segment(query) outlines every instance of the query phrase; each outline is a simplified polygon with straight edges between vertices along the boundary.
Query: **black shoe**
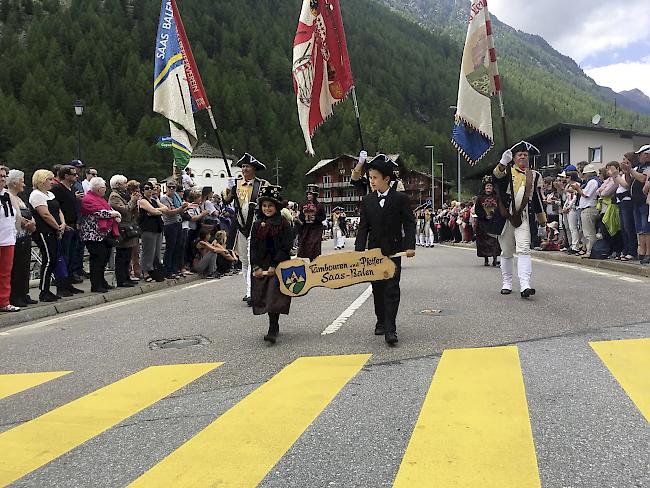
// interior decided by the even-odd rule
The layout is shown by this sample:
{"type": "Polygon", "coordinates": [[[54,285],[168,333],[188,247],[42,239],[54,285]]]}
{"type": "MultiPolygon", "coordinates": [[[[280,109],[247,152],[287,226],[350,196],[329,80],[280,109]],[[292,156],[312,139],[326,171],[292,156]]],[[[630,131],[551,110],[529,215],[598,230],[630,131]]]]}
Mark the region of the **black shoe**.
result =
{"type": "Polygon", "coordinates": [[[86,272],[85,270],[80,273],[80,275],[84,278],[89,279],[91,276],[89,272],[86,272]]]}
{"type": "Polygon", "coordinates": [[[19,298],[17,299],[11,299],[9,303],[15,307],[21,308],[25,308],[29,305],[26,302],[19,298]]]}
{"type": "Polygon", "coordinates": [[[96,293],[104,293],[108,292],[108,289],[102,287],[100,288],[92,288],[91,286],[91,292],[96,293]]]}
{"type": "Polygon", "coordinates": [[[250,300],[250,297],[247,295],[243,297],[242,301],[247,302],[250,300]]]}
{"type": "Polygon", "coordinates": [[[106,282],[104,282],[103,287],[104,288],[107,290],[111,290],[115,288],[115,287],[111,285],[106,282]]]}
{"type": "Polygon", "coordinates": [[[117,287],[120,288],[126,288],[135,287],[136,285],[132,282],[123,282],[125,283],[121,283],[117,284],[117,287]]]}
{"type": "Polygon", "coordinates": [[[51,292],[49,291],[45,291],[47,292],[41,292],[39,295],[39,300],[42,302],[54,302],[61,298],[51,292]]]}
{"type": "Polygon", "coordinates": [[[490,264],[487,258],[486,260],[485,258],[484,262],[484,266],[488,267],[489,265],[490,267],[490,264]]]}
{"type": "Polygon", "coordinates": [[[84,292],[84,290],[82,290],[73,286],[70,286],[66,289],[69,291],[74,294],[83,294],[84,292]]]}
{"type": "Polygon", "coordinates": [[[267,333],[264,337],[264,341],[270,342],[271,344],[275,344],[276,340],[276,335],[272,333],[267,333]]]}
{"type": "Polygon", "coordinates": [[[387,332],[385,336],[385,340],[387,344],[392,345],[396,344],[399,341],[395,332],[387,332]]]}
{"type": "Polygon", "coordinates": [[[38,301],[33,299],[28,295],[22,298],[23,302],[29,305],[38,304],[38,301]]]}
{"type": "Polygon", "coordinates": [[[496,260],[495,259],[492,263],[493,268],[494,267],[498,267],[500,266],[500,262],[496,260]]]}
{"type": "Polygon", "coordinates": [[[530,296],[534,296],[536,291],[532,288],[528,288],[522,291],[521,292],[521,297],[524,298],[529,298],[530,296]]]}
{"type": "Polygon", "coordinates": [[[503,295],[508,295],[512,293],[512,290],[504,288],[503,288],[500,293],[503,295]]]}
{"type": "Polygon", "coordinates": [[[73,274],[71,278],[70,279],[71,282],[75,284],[79,284],[83,282],[83,277],[77,274],[73,274]]]}
{"type": "Polygon", "coordinates": [[[69,297],[73,296],[74,293],[70,290],[65,288],[60,288],[58,289],[57,290],[57,295],[61,297],[69,297]]]}
{"type": "Polygon", "coordinates": [[[377,335],[385,335],[385,329],[383,325],[379,324],[377,324],[375,328],[375,330],[374,334],[377,335]]]}

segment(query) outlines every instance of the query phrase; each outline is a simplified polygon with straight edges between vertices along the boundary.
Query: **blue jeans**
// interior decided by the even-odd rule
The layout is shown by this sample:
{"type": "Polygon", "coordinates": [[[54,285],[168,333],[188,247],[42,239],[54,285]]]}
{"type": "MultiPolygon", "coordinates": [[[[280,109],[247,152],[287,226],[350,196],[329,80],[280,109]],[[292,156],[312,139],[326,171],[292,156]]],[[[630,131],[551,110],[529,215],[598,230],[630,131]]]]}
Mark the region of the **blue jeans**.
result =
{"type": "Polygon", "coordinates": [[[637,234],[650,234],[650,222],[648,221],[649,209],[648,204],[644,203],[633,203],[634,219],[637,234]]]}
{"type": "Polygon", "coordinates": [[[633,209],[633,202],[630,200],[624,200],[618,204],[620,213],[621,227],[623,238],[623,255],[637,256],[637,240],[633,209]]]}
{"type": "Polygon", "coordinates": [[[178,222],[173,224],[168,224],[164,226],[165,246],[165,253],[163,263],[168,274],[180,272],[180,257],[179,246],[182,250],[183,239],[181,222],[178,222]]]}

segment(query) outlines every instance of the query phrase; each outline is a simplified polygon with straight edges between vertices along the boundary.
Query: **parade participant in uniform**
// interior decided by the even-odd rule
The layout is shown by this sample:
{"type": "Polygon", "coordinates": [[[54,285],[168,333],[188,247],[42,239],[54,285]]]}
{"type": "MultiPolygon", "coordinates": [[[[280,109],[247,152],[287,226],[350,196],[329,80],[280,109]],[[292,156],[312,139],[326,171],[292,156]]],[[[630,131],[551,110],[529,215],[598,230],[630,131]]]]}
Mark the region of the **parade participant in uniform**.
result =
{"type": "Polygon", "coordinates": [[[225,204],[234,203],[236,217],[235,222],[235,245],[236,253],[240,258],[245,281],[246,292],[243,300],[251,307],[251,269],[249,265],[249,249],[250,233],[255,217],[255,211],[259,194],[261,188],[269,184],[268,181],[256,177],[256,171],[266,169],[265,165],[246,152],[236,164],[242,171],[243,179],[237,180],[233,177],[229,178],[226,190],[222,194],[222,199],[225,204]]]}
{"type": "Polygon", "coordinates": [[[347,221],[347,217],[342,208],[338,215],[337,222],[339,228],[339,232],[338,249],[344,249],[345,245],[345,241],[348,236],[347,221]]]}
{"type": "Polygon", "coordinates": [[[299,236],[299,247],[297,257],[306,258],[312,260],[321,255],[321,248],[323,229],[323,223],[326,218],[325,212],[322,205],[318,201],[318,185],[307,185],[306,202],[302,207],[298,219],[300,223],[299,236]]]}
{"type": "Polygon", "coordinates": [[[279,314],[289,315],[291,298],[281,293],[280,286],[275,270],[278,264],[291,258],[290,253],[293,241],[291,227],[288,221],[281,216],[281,210],[284,205],[280,194],[281,186],[267,185],[260,189],[260,194],[258,200],[258,218],[253,224],[251,232],[250,253],[250,260],[252,268],[252,301],[253,313],[256,315],[269,314],[269,328],[264,340],[274,344],[279,334],[279,314]]]}
{"type": "Polygon", "coordinates": [[[475,212],[477,216],[476,235],[476,241],[477,257],[484,257],[484,266],[489,266],[489,258],[492,257],[492,266],[498,266],[499,264],[497,257],[501,254],[501,249],[497,237],[493,237],[499,232],[494,227],[495,220],[494,218],[498,205],[497,196],[494,190],[491,176],[487,175],[482,180],[483,187],[476,199],[475,212]]]}
{"type": "Polygon", "coordinates": [[[344,243],[344,236],[341,235],[341,231],[338,222],[339,217],[343,210],[342,208],[337,206],[332,211],[332,215],[331,219],[332,227],[331,234],[334,241],[335,246],[335,250],[343,249],[342,248],[340,243],[344,243]]]}
{"type": "Polygon", "coordinates": [[[434,241],[433,220],[433,216],[431,206],[427,205],[424,210],[424,229],[425,247],[434,247],[434,241]]]}
{"type": "MultiPolygon", "coordinates": [[[[360,210],[360,219],[355,246],[355,251],[362,251],[366,249],[380,248],[383,255],[390,256],[406,250],[407,257],[415,256],[415,245],[416,221],[406,194],[395,190],[390,185],[396,163],[383,154],[379,154],[368,163],[368,178],[372,191],[362,199],[360,210]]],[[[375,335],[385,335],[385,341],[392,346],[398,342],[396,331],[396,320],[400,299],[401,258],[392,258],[396,265],[396,273],[392,279],[372,282],[375,312],[377,319],[375,335]]]]}
{"type": "Polygon", "coordinates": [[[499,212],[494,213],[494,225],[502,251],[501,267],[502,273],[502,287],[501,294],[508,294],[512,292],[513,258],[515,251],[518,255],[518,274],[521,298],[527,298],[535,294],[535,289],[531,287],[532,264],[530,253],[530,244],[531,238],[530,229],[536,218],[539,225],[547,225],[541,193],[543,181],[539,173],[529,168],[529,153],[539,154],[539,149],[524,140],[504,152],[499,163],[493,171],[493,182],[497,191],[499,212]]]}
{"type": "Polygon", "coordinates": [[[416,245],[420,246],[424,246],[424,228],[425,224],[424,219],[423,206],[420,205],[414,209],[414,214],[416,218],[416,245]]]}

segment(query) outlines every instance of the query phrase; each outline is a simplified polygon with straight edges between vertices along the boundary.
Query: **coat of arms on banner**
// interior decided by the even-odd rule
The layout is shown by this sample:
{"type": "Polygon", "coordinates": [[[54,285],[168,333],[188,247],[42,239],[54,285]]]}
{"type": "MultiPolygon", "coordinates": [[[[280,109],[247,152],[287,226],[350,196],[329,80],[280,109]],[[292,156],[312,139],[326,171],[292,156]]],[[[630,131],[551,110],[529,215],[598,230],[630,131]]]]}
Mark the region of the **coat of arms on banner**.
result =
{"type": "Polygon", "coordinates": [[[300,293],[305,286],[307,277],[305,265],[295,266],[287,268],[281,270],[282,282],[283,286],[291,293],[297,295],[300,293]]]}

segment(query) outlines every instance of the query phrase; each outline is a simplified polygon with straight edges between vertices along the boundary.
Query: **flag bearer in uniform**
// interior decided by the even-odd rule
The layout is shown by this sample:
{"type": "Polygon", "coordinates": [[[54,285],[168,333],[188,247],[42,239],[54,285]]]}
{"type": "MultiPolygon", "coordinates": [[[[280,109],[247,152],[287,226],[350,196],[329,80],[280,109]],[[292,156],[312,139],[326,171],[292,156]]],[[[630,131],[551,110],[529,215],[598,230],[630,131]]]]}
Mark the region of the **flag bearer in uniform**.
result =
{"type": "Polygon", "coordinates": [[[281,213],[284,203],[280,194],[281,186],[268,185],[261,188],[258,200],[258,219],[252,224],[250,247],[250,261],[252,268],[252,301],[253,313],[256,315],[269,314],[269,328],[264,340],[274,344],[279,334],[279,314],[289,315],[291,298],[281,293],[279,281],[275,274],[275,269],[280,262],[291,259],[291,252],[293,241],[293,237],[290,224],[286,219],[282,218],[281,213]]]}
{"type": "Polygon", "coordinates": [[[250,232],[255,218],[257,201],[261,188],[269,184],[268,181],[256,177],[256,171],[266,169],[265,165],[246,152],[236,165],[242,169],[243,179],[237,180],[233,177],[229,178],[226,189],[222,194],[222,201],[227,204],[234,202],[235,212],[235,250],[242,263],[242,269],[245,279],[245,295],[243,299],[251,307],[251,272],[249,261],[250,232]]]}
{"type": "Polygon", "coordinates": [[[423,207],[424,206],[420,205],[414,209],[414,213],[416,218],[416,245],[423,246],[425,245],[425,238],[424,233],[425,235],[424,225],[425,227],[423,207]]]}
{"type": "MultiPolygon", "coordinates": [[[[383,255],[390,256],[405,250],[407,257],[415,257],[416,220],[410,207],[408,197],[405,193],[396,191],[390,184],[397,164],[384,154],[379,154],[368,163],[368,180],[372,191],[363,198],[360,209],[360,220],[355,245],[355,251],[362,251],[366,249],[380,248],[383,255]]],[[[397,268],[395,276],[388,280],[372,282],[375,312],[377,319],[375,330],[375,335],[384,335],[387,343],[392,346],[398,342],[396,331],[396,321],[400,299],[401,258],[393,258],[397,268]]]]}
{"type": "Polygon", "coordinates": [[[494,225],[502,252],[501,256],[502,286],[501,294],[510,294],[512,290],[514,252],[518,254],[518,274],[521,298],[528,298],[535,294],[535,289],[531,287],[532,265],[530,250],[531,235],[530,230],[536,219],[539,225],[546,226],[546,219],[541,192],[543,180],[539,173],[529,168],[529,153],[539,154],[539,149],[523,140],[503,153],[500,162],[493,171],[493,180],[497,191],[499,211],[494,214],[494,225]]]}
{"type": "Polygon", "coordinates": [[[425,232],[425,247],[434,247],[433,216],[432,210],[431,206],[427,205],[424,210],[425,232]]]}

